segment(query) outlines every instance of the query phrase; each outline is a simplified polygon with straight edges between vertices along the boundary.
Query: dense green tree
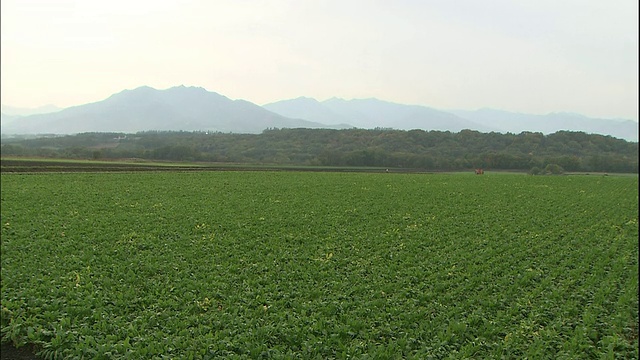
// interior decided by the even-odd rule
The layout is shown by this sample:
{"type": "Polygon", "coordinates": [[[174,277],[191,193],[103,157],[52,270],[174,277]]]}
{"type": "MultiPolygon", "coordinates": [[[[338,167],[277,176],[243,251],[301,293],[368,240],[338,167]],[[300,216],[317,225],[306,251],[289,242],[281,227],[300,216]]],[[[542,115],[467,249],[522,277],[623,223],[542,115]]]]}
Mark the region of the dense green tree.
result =
{"type": "Polygon", "coordinates": [[[559,175],[564,173],[564,169],[560,166],[557,164],[549,164],[545,167],[544,172],[546,174],[559,175]]]}
{"type": "Polygon", "coordinates": [[[530,175],[538,175],[542,174],[543,170],[536,166],[535,166],[531,168],[529,172],[530,175]]]}
{"type": "Polygon", "coordinates": [[[337,166],[372,166],[392,168],[411,168],[433,170],[505,169],[527,171],[535,167],[544,169],[550,164],[555,164],[567,171],[638,172],[638,144],[607,136],[566,131],[545,135],[541,133],[525,132],[518,134],[483,133],[466,129],[458,133],[418,130],[405,131],[384,129],[365,130],[361,129],[334,130],[330,129],[269,129],[260,134],[242,134],[195,132],[170,132],[152,131],[133,134],[109,133],[89,133],[70,136],[55,136],[27,139],[2,139],[2,155],[38,156],[80,158],[143,158],[161,160],[262,163],[337,166]]]}

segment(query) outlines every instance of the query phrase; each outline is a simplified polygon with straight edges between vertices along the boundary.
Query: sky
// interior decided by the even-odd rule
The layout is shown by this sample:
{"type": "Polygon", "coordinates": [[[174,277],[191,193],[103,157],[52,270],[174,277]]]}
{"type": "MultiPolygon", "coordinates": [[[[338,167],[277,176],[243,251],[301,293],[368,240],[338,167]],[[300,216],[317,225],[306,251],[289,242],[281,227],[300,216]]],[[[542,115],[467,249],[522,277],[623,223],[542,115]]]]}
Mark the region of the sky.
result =
{"type": "Polygon", "coordinates": [[[591,117],[638,120],[638,0],[304,0],[1,0],[1,33],[1,103],[17,107],[36,107],[48,104],[66,107],[104,100],[114,93],[143,86],[164,89],[180,85],[201,87],[233,99],[243,99],[259,105],[302,96],[312,97],[320,101],[335,97],[346,99],[375,98],[405,104],[423,105],[443,110],[491,108],[524,113],[575,112],[591,117]]]}

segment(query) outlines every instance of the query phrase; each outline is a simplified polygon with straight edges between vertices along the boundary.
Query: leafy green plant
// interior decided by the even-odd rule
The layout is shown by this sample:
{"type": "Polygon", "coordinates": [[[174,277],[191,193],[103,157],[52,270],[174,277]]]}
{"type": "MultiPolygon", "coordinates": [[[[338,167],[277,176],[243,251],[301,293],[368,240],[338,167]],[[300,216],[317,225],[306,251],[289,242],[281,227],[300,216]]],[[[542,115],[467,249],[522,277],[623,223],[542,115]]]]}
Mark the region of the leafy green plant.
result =
{"type": "Polygon", "coordinates": [[[445,358],[632,358],[638,356],[638,178],[617,176],[536,177],[490,173],[482,177],[466,174],[450,175],[272,172],[161,172],[135,173],[3,174],[1,191],[2,339],[18,345],[35,343],[46,358],[326,358],[366,357],[445,358]]]}

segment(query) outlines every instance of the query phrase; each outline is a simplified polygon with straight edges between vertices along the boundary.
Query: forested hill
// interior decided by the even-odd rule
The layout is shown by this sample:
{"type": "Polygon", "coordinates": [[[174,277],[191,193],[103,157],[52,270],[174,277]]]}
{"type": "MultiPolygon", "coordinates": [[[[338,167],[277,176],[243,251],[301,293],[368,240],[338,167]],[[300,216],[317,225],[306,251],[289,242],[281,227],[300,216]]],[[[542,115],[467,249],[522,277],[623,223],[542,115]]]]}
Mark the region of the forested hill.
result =
{"type": "Polygon", "coordinates": [[[88,133],[66,136],[31,139],[2,139],[2,155],[15,155],[75,158],[136,158],[161,160],[334,166],[375,166],[391,168],[414,168],[428,170],[463,170],[475,168],[529,171],[533,169],[543,169],[549,165],[558,165],[566,171],[619,172],[638,173],[638,143],[601,135],[563,131],[550,134],[524,132],[519,134],[483,133],[467,130],[456,133],[437,131],[412,130],[408,131],[380,129],[370,130],[354,129],[342,130],[320,129],[269,129],[260,134],[245,134],[190,132],[141,132],[134,134],[110,133],[88,133]]]}

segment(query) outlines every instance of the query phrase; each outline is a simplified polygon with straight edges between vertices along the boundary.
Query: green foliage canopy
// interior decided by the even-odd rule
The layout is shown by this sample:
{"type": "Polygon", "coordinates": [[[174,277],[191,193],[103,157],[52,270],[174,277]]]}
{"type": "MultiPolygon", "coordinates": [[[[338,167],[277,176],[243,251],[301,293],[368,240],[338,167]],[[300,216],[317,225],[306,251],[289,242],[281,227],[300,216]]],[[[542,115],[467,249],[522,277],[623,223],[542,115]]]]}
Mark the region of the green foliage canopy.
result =
{"type": "Polygon", "coordinates": [[[581,171],[638,173],[638,144],[607,136],[580,132],[562,131],[547,135],[541,133],[523,132],[519,134],[483,133],[466,129],[458,133],[436,131],[375,129],[371,130],[357,129],[340,130],[324,129],[269,129],[260,134],[243,134],[196,132],[142,132],[134,134],[102,133],[88,133],[66,136],[2,140],[2,155],[18,155],[72,158],[139,158],[159,160],[251,163],[299,165],[346,166],[369,166],[434,170],[460,170],[476,168],[528,171],[535,167],[543,169],[553,163],[568,172],[581,171]]]}

